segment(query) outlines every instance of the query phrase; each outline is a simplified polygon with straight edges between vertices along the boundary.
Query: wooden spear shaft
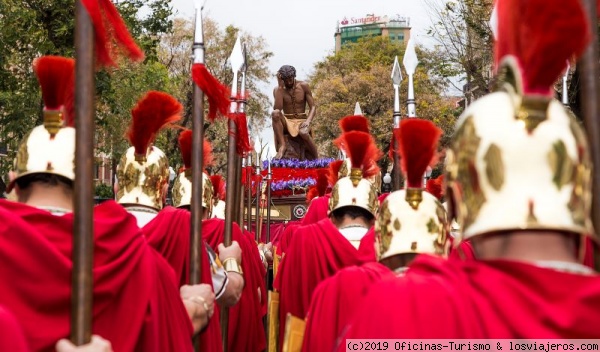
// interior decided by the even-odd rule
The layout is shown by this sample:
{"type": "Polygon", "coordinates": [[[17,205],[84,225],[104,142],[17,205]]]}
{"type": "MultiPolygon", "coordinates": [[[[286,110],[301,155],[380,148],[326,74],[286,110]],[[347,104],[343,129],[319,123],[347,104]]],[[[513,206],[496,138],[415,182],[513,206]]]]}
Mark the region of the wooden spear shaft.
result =
{"type": "Polygon", "coordinates": [[[74,208],[72,294],[71,321],[71,341],[76,345],[82,345],[90,342],[91,338],[92,315],[93,263],[93,208],[94,204],[93,193],[93,176],[94,144],[89,142],[94,140],[94,96],[95,92],[94,79],[94,29],[86,9],[80,0],[75,2],[76,11],[75,51],[76,59],[75,106],[76,147],[75,152],[75,166],[76,176],[74,186],[74,208]]]}
{"type": "Polygon", "coordinates": [[[597,9],[596,0],[586,0],[582,2],[586,8],[591,28],[592,40],[590,44],[579,61],[580,69],[578,70],[580,73],[579,77],[581,84],[581,102],[584,121],[591,149],[591,156],[594,167],[593,174],[592,221],[597,232],[600,228],[600,195],[600,163],[600,125],[598,121],[600,114],[600,109],[598,83],[599,76],[598,63],[597,9]]]}
{"type": "Polygon", "coordinates": [[[246,224],[248,231],[252,231],[251,224],[252,226],[251,219],[252,197],[252,177],[251,173],[253,169],[252,166],[252,159],[250,153],[247,160],[246,185],[246,224]]]}
{"type": "Polygon", "coordinates": [[[202,248],[201,239],[203,210],[202,203],[203,191],[202,182],[203,146],[204,124],[203,108],[204,110],[203,96],[203,92],[198,86],[194,84],[193,98],[192,129],[192,179],[191,212],[190,255],[190,284],[194,285],[200,283],[200,278],[201,260],[200,251],[202,248]]]}
{"type": "MultiPolygon", "coordinates": [[[[237,129],[235,123],[231,118],[228,121],[229,130],[228,145],[228,154],[227,177],[228,187],[226,198],[225,223],[224,246],[227,247],[231,245],[232,241],[232,234],[233,224],[235,220],[235,211],[238,206],[235,202],[235,190],[236,167],[237,160],[236,149],[237,129]]],[[[228,348],[229,309],[224,307],[220,312],[222,336],[223,351],[227,352],[228,348]]]]}

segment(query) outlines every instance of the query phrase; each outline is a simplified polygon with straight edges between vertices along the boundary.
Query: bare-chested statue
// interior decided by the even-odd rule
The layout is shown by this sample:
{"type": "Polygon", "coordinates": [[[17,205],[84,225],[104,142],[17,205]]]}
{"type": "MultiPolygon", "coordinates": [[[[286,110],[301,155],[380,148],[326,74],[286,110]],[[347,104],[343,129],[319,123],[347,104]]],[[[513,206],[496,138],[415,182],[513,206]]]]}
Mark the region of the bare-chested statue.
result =
{"type": "Polygon", "coordinates": [[[294,149],[291,154],[296,156],[300,159],[316,159],[318,156],[317,148],[312,139],[310,131],[310,124],[315,116],[316,108],[312,94],[308,85],[305,81],[296,81],[296,71],[294,67],[287,65],[283,65],[279,70],[277,74],[279,85],[274,90],[274,110],[272,114],[272,123],[275,137],[275,141],[277,152],[276,158],[281,158],[286,156],[286,150],[291,147],[294,149]],[[287,142],[294,142],[293,145],[289,146],[287,142]],[[306,113],[306,105],[308,105],[309,111],[306,113]]]}

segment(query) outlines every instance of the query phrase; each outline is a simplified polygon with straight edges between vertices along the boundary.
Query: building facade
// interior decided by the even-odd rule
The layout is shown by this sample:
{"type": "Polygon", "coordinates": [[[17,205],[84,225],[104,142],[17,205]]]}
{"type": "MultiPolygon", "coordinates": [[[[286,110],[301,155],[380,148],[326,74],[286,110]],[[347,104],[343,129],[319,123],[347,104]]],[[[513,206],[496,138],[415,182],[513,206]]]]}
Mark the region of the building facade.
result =
{"type": "Polygon", "coordinates": [[[364,17],[354,17],[348,18],[346,17],[339,22],[334,35],[335,41],[335,52],[339,51],[345,44],[355,42],[362,37],[377,36],[389,37],[392,42],[407,43],[410,37],[410,18],[397,15],[396,17],[380,16],[369,14],[364,17]]]}

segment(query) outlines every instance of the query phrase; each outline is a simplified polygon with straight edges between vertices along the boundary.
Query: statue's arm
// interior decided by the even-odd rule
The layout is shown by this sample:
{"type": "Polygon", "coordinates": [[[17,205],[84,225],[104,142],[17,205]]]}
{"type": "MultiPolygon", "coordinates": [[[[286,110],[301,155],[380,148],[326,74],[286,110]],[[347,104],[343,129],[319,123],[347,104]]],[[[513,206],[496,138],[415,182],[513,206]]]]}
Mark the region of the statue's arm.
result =
{"type": "Polygon", "coordinates": [[[301,85],[304,91],[305,95],[306,102],[309,108],[309,110],[307,118],[307,123],[311,123],[316,114],[316,106],[310,88],[306,82],[303,82],[301,85]]]}
{"type": "Polygon", "coordinates": [[[283,111],[283,96],[280,88],[279,87],[275,87],[273,91],[274,99],[274,104],[273,109],[276,110],[283,111]]]}

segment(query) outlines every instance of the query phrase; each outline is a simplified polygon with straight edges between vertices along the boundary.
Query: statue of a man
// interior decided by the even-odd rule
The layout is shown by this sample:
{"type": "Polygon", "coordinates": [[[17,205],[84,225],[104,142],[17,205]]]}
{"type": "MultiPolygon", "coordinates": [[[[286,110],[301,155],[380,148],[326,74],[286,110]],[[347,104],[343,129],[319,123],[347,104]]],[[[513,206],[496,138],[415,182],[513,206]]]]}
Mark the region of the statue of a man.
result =
{"type": "Polygon", "coordinates": [[[316,113],[316,108],[310,88],[306,82],[296,80],[296,71],[294,67],[289,65],[284,65],[279,70],[277,74],[279,85],[274,90],[274,110],[272,114],[272,124],[274,132],[277,152],[276,158],[282,158],[286,153],[288,140],[284,134],[288,134],[293,140],[300,136],[301,138],[300,142],[305,146],[304,158],[300,157],[302,159],[316,159],[318,156],[318,152],[310,133],[310,125],[316,113]],[[306,105],[308,105],[309,111],[306,113],[306,105]]]}

